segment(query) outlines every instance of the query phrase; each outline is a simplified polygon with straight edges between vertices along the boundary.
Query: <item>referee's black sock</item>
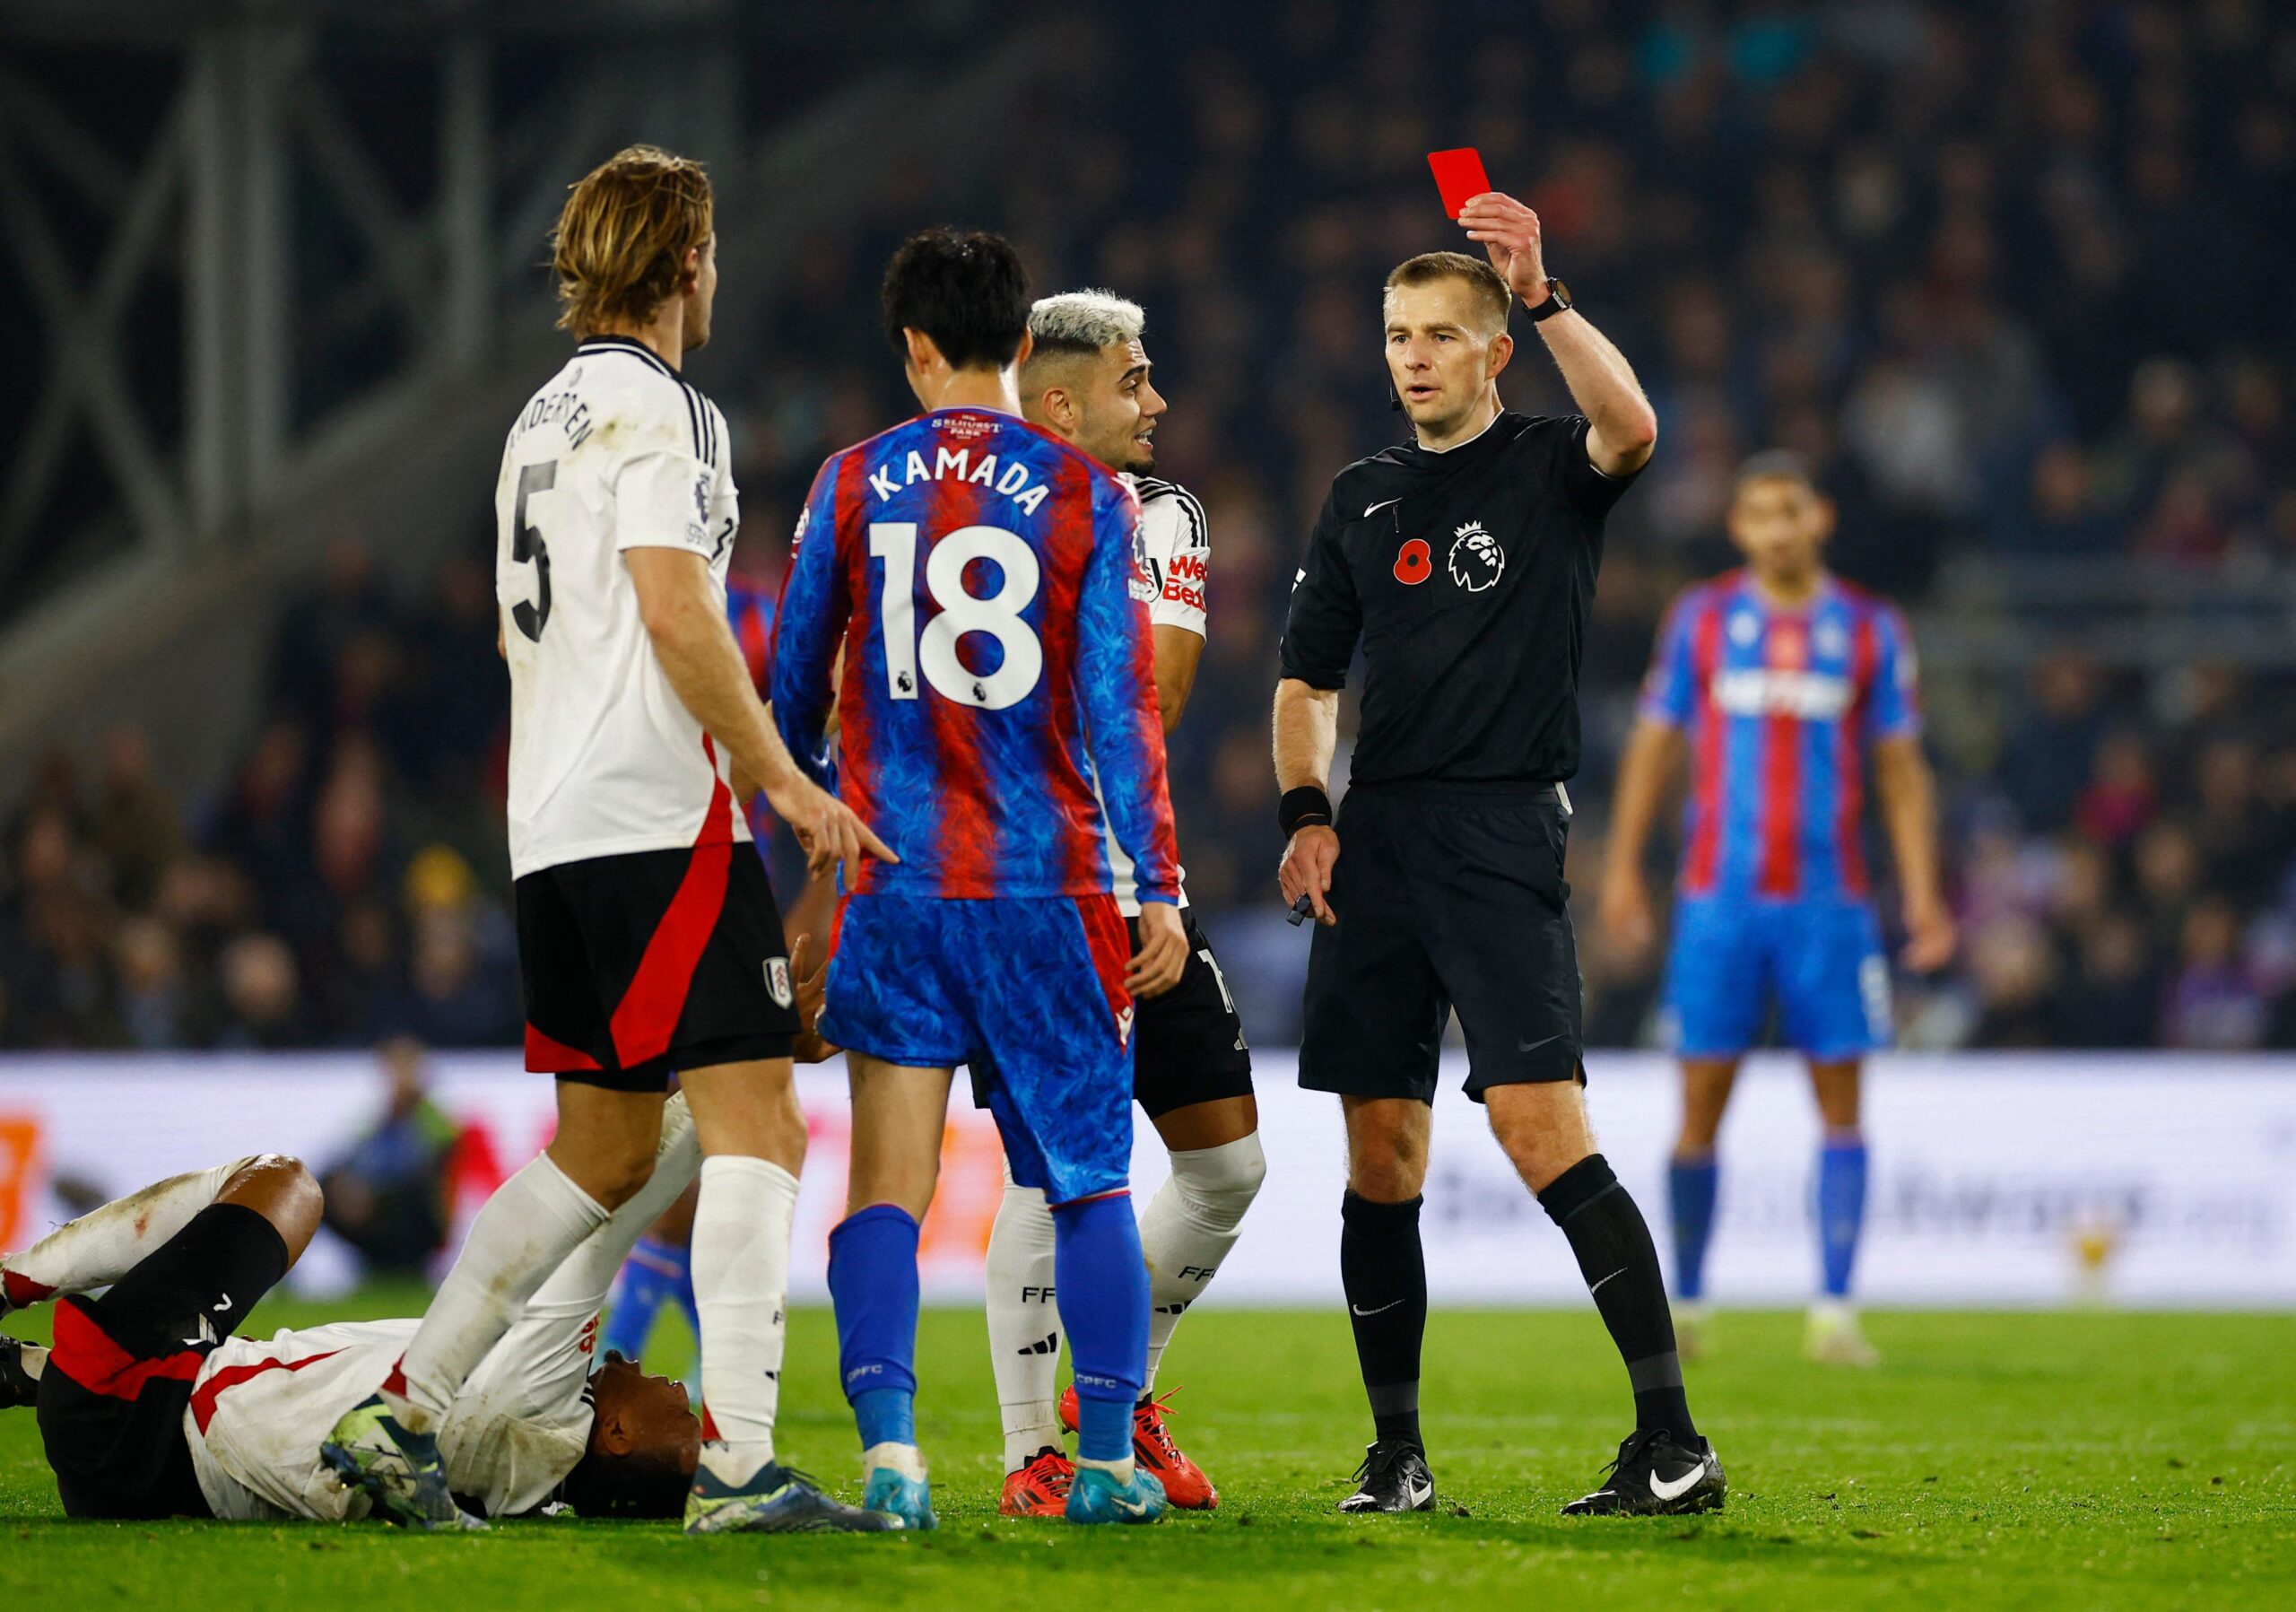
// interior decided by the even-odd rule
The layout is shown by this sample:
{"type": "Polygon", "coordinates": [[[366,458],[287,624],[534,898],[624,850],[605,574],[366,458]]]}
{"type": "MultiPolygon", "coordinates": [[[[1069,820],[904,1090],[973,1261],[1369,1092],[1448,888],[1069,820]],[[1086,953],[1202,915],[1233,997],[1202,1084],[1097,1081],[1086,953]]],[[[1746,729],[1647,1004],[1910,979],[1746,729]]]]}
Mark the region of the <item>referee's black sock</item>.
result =
{"type": "Polygon", "coordinates": [[[1628,1368],[1635,1402],[1638,1429],[1661,1428],[1687,1442],[1698,1437],[1686,1401],[1669,1306],[1655,1245],[1641,1213],[1601,1155],[1594,1154],[1570,1167],[1537,1195],[1543,1207],[1568,1238],[1599,1311],[1628,1368]]]}
{"type": "Polygon", "coordinates": [[[1428,1305],[1423,1253],[1419,1234],[1420,1197],[1395,1205],[1368,1199],[1349,1189],[1343,1198],[1342,1272],[1363,1380],[1379,1440],[1404,1440],[1423,1450],[1418,1410],[1421,1352],[1428,1305]]]}

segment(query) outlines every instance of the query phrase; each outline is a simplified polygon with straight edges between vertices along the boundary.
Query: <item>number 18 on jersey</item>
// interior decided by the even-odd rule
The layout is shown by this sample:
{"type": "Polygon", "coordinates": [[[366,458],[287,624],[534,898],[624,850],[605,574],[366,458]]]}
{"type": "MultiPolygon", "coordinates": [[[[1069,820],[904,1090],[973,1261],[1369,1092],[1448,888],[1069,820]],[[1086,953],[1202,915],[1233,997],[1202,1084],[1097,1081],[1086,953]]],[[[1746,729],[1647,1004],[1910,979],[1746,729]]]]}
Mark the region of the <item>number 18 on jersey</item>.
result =
{"type": "Polygon", "coordinates": [[[868,865],[857,888],[965,899],[1101,893],[1111,889],[1100,809],[1090,780],[1096,765],[1105,789],[1109,827],[1139,865],[1142,887],[1177,890],[1177,861],[1135,545],[1139,511],[1133,491],[1085,456],[1013,416],[963,409],[933,412],[830,459],[809,496],[778,620],[771,687],[777,719],[794,754],[825,778],[822,745],[837,652],[846,652],[838,701],[838,781],[844,797],[902,857],[899,866],[868,865]]]}

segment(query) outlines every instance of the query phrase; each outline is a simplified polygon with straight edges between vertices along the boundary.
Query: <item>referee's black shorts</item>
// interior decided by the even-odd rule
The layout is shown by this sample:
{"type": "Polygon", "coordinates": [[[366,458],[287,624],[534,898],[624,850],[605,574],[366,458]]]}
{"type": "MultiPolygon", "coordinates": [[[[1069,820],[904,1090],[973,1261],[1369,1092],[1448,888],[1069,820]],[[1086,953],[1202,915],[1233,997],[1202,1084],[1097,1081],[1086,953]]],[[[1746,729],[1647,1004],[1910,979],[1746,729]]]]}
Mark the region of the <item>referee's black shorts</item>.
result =
{"type": "Polygon", "coordinates": [[[1456,1010],[1470,1057],[1466,1093],[1479,1102],[1489,1086],[1582,1079],[1581,986],[1563,873],[1569,811],[1554,786],[1417,784],[1352,787],[1335,823],[1342,845],[1328,899],[1337,924],[1316,928],[1310,953],[1299,1078],[1303,1088],[1364,1097],[1434,1099],[1445,1024],[1456,1010]]]}

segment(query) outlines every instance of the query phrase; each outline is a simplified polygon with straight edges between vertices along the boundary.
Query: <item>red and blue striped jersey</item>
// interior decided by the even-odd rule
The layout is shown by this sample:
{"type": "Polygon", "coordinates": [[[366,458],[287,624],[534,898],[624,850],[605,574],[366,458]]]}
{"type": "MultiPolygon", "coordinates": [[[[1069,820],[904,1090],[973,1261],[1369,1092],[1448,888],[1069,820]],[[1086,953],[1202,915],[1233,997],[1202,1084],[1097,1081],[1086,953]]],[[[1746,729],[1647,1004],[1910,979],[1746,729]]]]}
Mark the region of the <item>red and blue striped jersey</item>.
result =
{"type": "Polygon", "coordinates": [[[932,412],[831,457],[819,471],[802,518],[777,621],[770,686],[776,719],[794,756],[825,782],[831,774],[822,741],[831,698],[839,718],[835,776],[843,797],[903,858],[899,865],[866,864],[854,889],[956,899],[1082,895],[1112,891],[1103,822],[1135,864],[1143,899],[1176,901],[1179,870],[1155,693],[1145,572],[1137,561],[1139,504],[1132,490],[1088,457],[1015,416],[965,407],[932,412]],[[1091,786],[1096,769],[1107,817],[1091,786]]]}
{"type": "Polygon", "coordinates": [[[1692,761],[1679,887],[1684,894],[1776,899],[1863,898],[1868,888],[1861,838],[1867,747],[1876,740],[1919,734],[1916,657],[1904,619],[1889,603],[1829,576],[1808,606],[1789,611],[1767,604],[1741,570],[1685,591],[1669,613],[1640,700],[1644,716],[1689,731],[1692,761]]]}
{"type": "Polygon", "coordinates": [[[777,600],[763,590],[753,588],[735,578],[727,581],[727,615],[735,640],[753,684],[761,699],[770,697],[770,670],[777,600]]]}
{"type": "MultiPolygon", "coordinates": [[[[727,584],[727,614],[734,636],[752,683],[761,698],[770,698],[769,679],[776,601],[772,596],[729,577],[727,584]]],[[[753,839],[761,850],[768,844],[776,821],[762,791],[753,796],[744,809],[753,839]]]]}

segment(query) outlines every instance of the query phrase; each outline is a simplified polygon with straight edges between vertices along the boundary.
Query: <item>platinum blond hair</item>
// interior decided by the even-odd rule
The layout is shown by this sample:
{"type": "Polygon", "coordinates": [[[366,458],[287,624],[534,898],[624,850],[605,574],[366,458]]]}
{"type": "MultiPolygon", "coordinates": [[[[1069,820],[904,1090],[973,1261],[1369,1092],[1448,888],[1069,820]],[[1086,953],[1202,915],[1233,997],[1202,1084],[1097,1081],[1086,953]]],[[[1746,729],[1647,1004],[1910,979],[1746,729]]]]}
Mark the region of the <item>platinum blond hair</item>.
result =
{"type": "Polygon", "coordinates": [[[1145,313],[1140,305],[1104,290],[1088,289],[1046,297],[1034,302],[1028,324],[1037,355],[1097,353],[1107,347],[1139,340],[1144,327],[1145,313]]]}

